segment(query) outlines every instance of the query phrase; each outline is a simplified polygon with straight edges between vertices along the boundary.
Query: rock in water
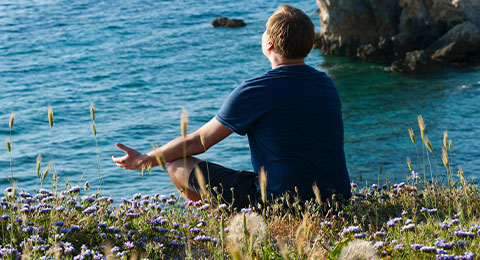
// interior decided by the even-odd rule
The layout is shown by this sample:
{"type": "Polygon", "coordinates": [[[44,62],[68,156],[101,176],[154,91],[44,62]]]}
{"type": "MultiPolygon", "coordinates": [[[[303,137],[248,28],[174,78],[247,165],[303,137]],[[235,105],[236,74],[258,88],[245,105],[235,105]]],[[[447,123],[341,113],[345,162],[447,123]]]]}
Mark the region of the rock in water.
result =
{"type": "Polygon", "coordinates": [[[246,24],[243,20],[237,19],[229,19],[226,17],[218,17],[212,22],[212,26],[215,27],[228,27],[233,28],[242,27],[246,26],[246,24]]]}
{"type": "Polygon", "coordinates": [[[422,71],[432,66],[447,65],[452,62],[461,63],[478,62],[480,58],[480,0],[366,0],[362,1],[352,0],[333,1],[329,0],[316,0],[320,10],[321,29],[316,38],[315,48],[320,48],[324,54],[333,55],[356,56],[365,60],[384,62],[391,64],[391,70],[405,72],[422,71]]]}

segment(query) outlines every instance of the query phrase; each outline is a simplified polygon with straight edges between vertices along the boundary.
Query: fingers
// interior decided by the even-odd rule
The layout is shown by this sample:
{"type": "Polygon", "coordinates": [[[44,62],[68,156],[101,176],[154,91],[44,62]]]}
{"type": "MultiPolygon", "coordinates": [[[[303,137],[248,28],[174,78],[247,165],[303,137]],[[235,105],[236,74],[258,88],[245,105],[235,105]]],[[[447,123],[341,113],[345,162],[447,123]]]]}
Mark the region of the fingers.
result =
{"type": "Polygon", "coordinates": [[[120,143],[116,143],[117,148],[128,154],[134,149],[132,149],[120,143]]]}

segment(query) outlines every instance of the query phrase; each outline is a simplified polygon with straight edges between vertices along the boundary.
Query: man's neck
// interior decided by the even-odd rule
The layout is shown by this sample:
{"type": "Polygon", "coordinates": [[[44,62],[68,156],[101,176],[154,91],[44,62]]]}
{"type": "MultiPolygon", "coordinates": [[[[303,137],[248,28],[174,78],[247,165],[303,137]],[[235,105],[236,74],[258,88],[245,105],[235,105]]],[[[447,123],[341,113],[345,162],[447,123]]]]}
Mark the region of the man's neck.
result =
{"type": "Polygon", "coordinates": [[[292,59],[288,59],[280,58],[275,55],[272,55],[269,59],[271,63],[272,67],[272,69],[274,69],[278,67],[290,66],[299,65],[305,65],[304,58],[292,59]]]}

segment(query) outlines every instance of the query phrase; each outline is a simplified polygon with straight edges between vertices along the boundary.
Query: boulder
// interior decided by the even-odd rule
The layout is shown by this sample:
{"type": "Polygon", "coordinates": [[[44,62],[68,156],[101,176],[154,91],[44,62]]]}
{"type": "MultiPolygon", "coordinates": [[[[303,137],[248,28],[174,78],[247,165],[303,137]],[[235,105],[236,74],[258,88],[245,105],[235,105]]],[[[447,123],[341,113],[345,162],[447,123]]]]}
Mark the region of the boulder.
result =
{"type": "Polygon", "coordinates": [[[480,28],[480,0],[334,0],[316,0],[320,10],[321,31],[317,34],[314,48],[320,48],[325,55],[334,55],[355,56],[365,60],[389,63],[392,70],[405,72],[422,71],[436,65],[444,65],[450,62],[459,62],[479,60],[480,54],[479,32],[480,28]]]}
{"type": "Polygon", "coordinates": [[[246,24],[243,20],[237,19],[229,19],[226,17],[216,17],[212,23],[213,28],[214,27],[228,27],[233,28],[242,27],[246,26],[246,24]]]}

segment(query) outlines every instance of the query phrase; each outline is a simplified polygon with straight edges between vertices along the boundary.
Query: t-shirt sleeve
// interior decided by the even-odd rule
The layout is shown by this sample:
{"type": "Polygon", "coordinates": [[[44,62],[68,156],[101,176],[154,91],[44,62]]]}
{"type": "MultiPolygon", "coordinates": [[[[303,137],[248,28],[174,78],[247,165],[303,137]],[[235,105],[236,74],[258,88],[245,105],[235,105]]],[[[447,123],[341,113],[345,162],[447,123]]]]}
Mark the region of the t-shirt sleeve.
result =
{"type": "Polygon", "coordinates": [[[239,135],[245,135],[255,122],[262,114],[265,110],[265,106],[264,102],[261,102],[262,98],[262,87],[254,86],[256,87],[248,86],[245,82],[232,91],[226,99],[215,116],[218,121],[239,135]]]}

